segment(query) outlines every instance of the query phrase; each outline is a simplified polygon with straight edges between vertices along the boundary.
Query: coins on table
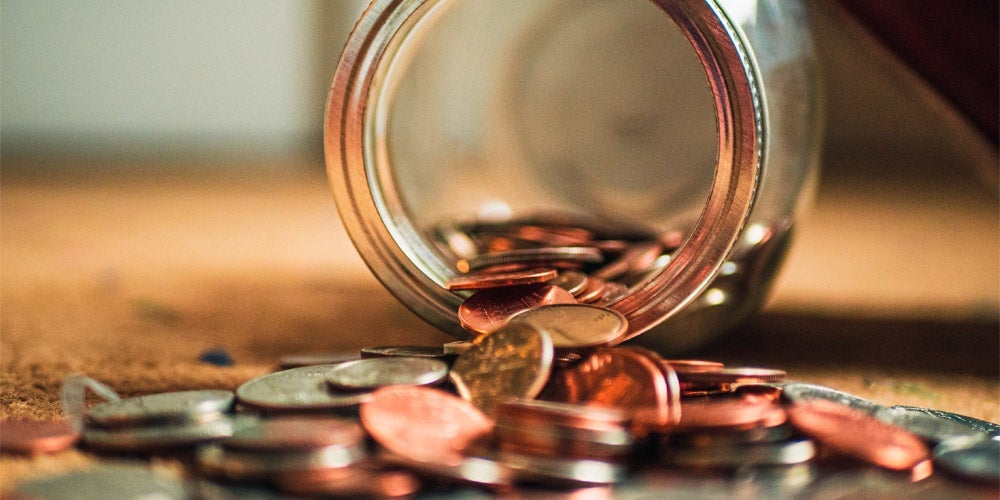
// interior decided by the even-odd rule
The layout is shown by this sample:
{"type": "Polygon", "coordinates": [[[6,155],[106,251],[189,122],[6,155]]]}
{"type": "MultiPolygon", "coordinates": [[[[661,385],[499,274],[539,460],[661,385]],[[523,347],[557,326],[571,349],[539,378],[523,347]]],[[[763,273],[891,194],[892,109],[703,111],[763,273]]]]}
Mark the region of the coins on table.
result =
{"type": "Polygon", "coordinates": [[[346,392],[335,391],[328,387],[327,376],[330,370],[339,365],[316,365],[280,371],[250,380],[239,387],[236,392],[239,403],[244,406],[266,412],[299,412],[341,410],[348,410],[355,408],[370,397],[368,393],[346,392]]]}
{"type": "Polygon", "coordinates": [[[938,444],[933,451],[933,462],[940,468],[959,477],[996,484],[1000,479],[1000,441],[973,436],[957,436],[946,439],[938,444]]]}
{"type": "Polygon", "coordinates": [[[532,399],[536,397],[547,381],[552,368],[554,355],[552,342],[547,332],[523,323],[511,323],[491,333],[476,339],[471,347],[456,359],[451,370],[451,378],[459,394],[481,410],[491,412],[496,404],[503,399],[514,398],[532,399]]]}
{"type": "Polygon", "coordinates": [[[381,357],[345,362],[334,366],[327,371],[326,380],[335,389],[350,391],[371,390],[390,385],[436,385],[447,377],[449,368],[446,363],[437,359],[409,357],[381,357]]]}
{"type": "Polygon", "coordinates": [[[75,445],[81,435],[76,431],[65,421],[40,421],[18,420],[7,420],[0,422],[0,445],[4,452],[26,455],[37,455],[60,452],[68,449],[75,445]]]}
{"type": "Polygon", "coordinates": [[[140,498],[171,500],[181,500],[190,498],[190,491],[182,478],[164,471],[154,470],[142,465],[101,465],[88,469],[47,476],[43,478],[28,481],[18,486],[13,492],[19,498],[41,498],[53,500],[91,498],[98,498],[110,500],[132,500],[140,498]]]}
{"type": "Polygon", "coordinates": [[[616,343],[624,337],[628,329],[628,323],[625,317],[618,312],[601,307],[585,304],[558,304],[554,305],[546,305],[520,312],[511,317],[509,321],[526,323],[546,332],[551,337],[555,350],[568,350],[587,349],[616,343]]]}
{"type": "Polygon", "coordinates": [[[576,303],[576,299],[568,292],[560,288],[547,284],[535,284],[498,288],[490,288],[477,291],[460,305],[457,314],[459,321],[464,328],[477,334],[489,333],[503,326],[512,315],[543,305],[576,303]]]}

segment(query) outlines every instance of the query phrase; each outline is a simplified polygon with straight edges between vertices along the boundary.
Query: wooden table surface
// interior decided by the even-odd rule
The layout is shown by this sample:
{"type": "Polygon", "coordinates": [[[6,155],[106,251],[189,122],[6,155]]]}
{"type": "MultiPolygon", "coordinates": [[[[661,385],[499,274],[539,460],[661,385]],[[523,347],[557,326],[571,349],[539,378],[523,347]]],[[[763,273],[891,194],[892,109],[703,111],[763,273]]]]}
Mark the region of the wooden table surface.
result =
{"type": "MultiPolygon", "coordinates": [[[[244,381],[272,370],[281,355],[355,349],[374,344],[438,344],[452,339],[419,320],[381,287],[356,254],[340,223],[319,161],[288,160],[263,168],[187,168],[176,171],[121,167],[102,174],[64,174],[60,168],[19,168],[3,177],[0,198],[0,414],[1,418],[60,419],[58,389],[67,373],[85,373],[124,395],[197,388],[235,388],[244,381]],[[236,363],[222,368],[198,360],[207,349],[223,349],[236,363]]],[[[964,185],[944,190],[936,183],[845,183],[825,183],[809,216],[804,218],[770,303],[760,315],[723,340],[685,355],[737,364],[784,368],[794,379],[824,384],[884,403],[932,407],[1000,422],[998,315],[998,214],[996,196],[964,185]]],[[[0,458],[5,491],[19,478],[86,465],[94,457],[74,451],[33,460],[6,455],[0,458]]]]}

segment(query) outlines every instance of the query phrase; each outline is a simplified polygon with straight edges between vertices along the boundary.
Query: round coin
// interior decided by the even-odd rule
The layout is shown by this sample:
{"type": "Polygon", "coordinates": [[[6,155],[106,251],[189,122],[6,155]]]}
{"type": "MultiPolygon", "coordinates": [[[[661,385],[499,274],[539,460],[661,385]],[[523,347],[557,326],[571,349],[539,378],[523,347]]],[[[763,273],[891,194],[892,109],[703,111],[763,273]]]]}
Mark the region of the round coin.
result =
{"type": "Polygon", "coordinates": [[[386,346],[366,347],[361,349],[361,358],[388,357],[415,357],[426,358],[445,359],[449,357],[440,346],[419,346],[402,345],[398,346],[386,346]]]}
{"type": "Polygon", "coordinates": [[[272,451],[277,452],[304,449],[312,449],[333,446],[358,446],[364,439],[364,432],[357,422],[332,417],[306,416],[281,416],[262,419],[252,419],[236,428],[233,435],[219,444],[227,449],[265,452],[272,451]]]}
{"type": "Polygon", "coordinates": [[[914,412],[922,412],[947,420],[964,425],[971,429],[985,433],[994,438],[1000,435],[1000,424],[942,410],[910,406],[897,405],[892,407],[895,409],[901,409],[914,412]]]}
{"type": "Polygon", "coordinates": [[[3,452],[28,455],[36,455],[59,452],[71,448],[79,439],[80,435],[66,421],[45,421],[7,420],[0,423],[0,436],[3,452]]]}
{"type": "Polygon", "coordinates": [[[451,291],[470,290],[532,284],[545,282],[557,277],[558,273],[555,269],[539,268],[534,268],[498,273],[477,273],[458,276],[445,281],[445,288],[451,291]]]}
{"type": "Polygon", "coordinates": [[[280,359],[279,365],[282,370],[310,366],[335,364],[348,361],[352,361],[361,358],[357,352],[342,352],[340,353],[322,353],[300,354],[284,356],[280,359]]]}
{"type": "Polygon", "coordinates": [[[194,390],[153,394],[100,403],[91,408],[87,414],[88,424],[111,428],[127,426],[190,421],[197,421],[204,417],[214,419],[216,415],[227,411],[232,407],[234,400],[234,392],[222,390],[194,390]]]}
{"type": "Polygon", "coordinates": [[[488,458],[471,456],[461,458],[453,462],[442,463],[438,462],[417,461],[391,453],[386,453],[379,456],[382,462],[405,467],[421,474],[435,479],[487,487],[494,490],[505,491],[511,487],[513,479],[513,472],[502,463],[488,458]]]}
{"type": "Polygon", "coordinates": [[[723,363],[714,361],[685,359],[668,359],[663,361],[668,364],[679,374],[693,372],[717,371],[725,367],[723,363]]]}
{"type": "Polygon", "coordinates": [[[145,452],[166,449],[184,448],[229,437],[234,433],[234,423],[229,417],[223,417],[213,422],[158,425],[119,428],[115,429],[85,428],[82,435],[83,440],[89,446],[105,450],[132,452],[145,452]]]}
{"type": "Polygon", "coordinates": [[[796,429],[833,450],[884,468],[895,470],[911,470],[930,458],[930,453],[926,445],[916,436],[898,427],[879,421],[869,414],[846,405],[822,399],[816,399],[793,403],[787,410],[792,424],[796,429]]]}
{"type": "Polygon", "coordinates": [[[794,403],[804,402],[814,400],[823,400],[841,404],[870,415],[875,414],[882,406],[876,403],[851,394],[820,385],[805,383],[792,382],[781,385],[783,397],[794,403]]]}
{"type": "Polygon", "coordinates": [[[987,434],[961,423],[943,418],[933,414],[921,411],[902,408],[891,408],[881,407],[875,411],[874,416],[879,420],[902,428],[933,443],[937,443],[953,437],[965,436],[987,438],[987,434]]]}
{"type": "Polygon", "coordinates": [[[601,307],[585,304],[555,304],[541,306],[518,313],[510,318],[509,322],[524,322],[548,333],[555,349],[587,349],[615,343],[626,335],[628,328],[628,320],[618,312],[601,307]]]}
{"type": "Polygon", "coordinates": [[[329,370],[326,376],[327,382],[334,388],[348,391],[371,390],[390,385],[436,385],[447,377],[449,369],[448,365],[440,359],[408,357],[383,357],[357,360],[339,364],[329,370]]]}
{"type": "Polygon", "coordinates": [[[236,392],[240,404],[263,411],[309,411],[353,408],[370,398],[370,393],[348,393],[336,392],[330,389],[326,380],[327,372],[338,365],[318,365],[291,369],[268,374],[249,381],[241,385],[236,392]]]}
{"type": "Polygon", "coordinates": [[[470,349],[459,356],[452,366],[450,376],[459,394],[482,411],[489,413],[499,401],[506,399],[534,399],[545,384],[551,371],[554,357],[551,337],[546,332],[525,323],[510,323],[495,331],[476,339],[470,349]]]}
{"type": "Polygon", "coordinates": [[[462,451],[474,441],[490,433],[493,428],[492,420],[466,401],[440,390],[424,387],[402,386],[391,386],[374,391],[370,400],[361,405],[360,418],[363,426],[377,443],[390,452],[414,461],[450,465],[461,465],[463,458],[462,451]]]}
{"type": "Polygon", "coordinates": [[[463,302],[458,309],[458,319],[463,328],[478,334],[489,333],[503,326],[511,316],[523,311],[544,305],[576,303],[576,299],[568,292],[560,288],[547,284],[535,284],[519,286],[479,290],[463,302]]]}
{"type": "Polygon", "coordinates": [[[731,368],[723,368],[712,370],[678,372],[681,384],[699,386],[753,384],[782,382],[787,375],[785,371],[776,369],[751,367],[735,367],[731,368]]]}
{"type": "Polygon", "coordinates": [[[573,270],[565,270],[560,272],[556,278],[548,281],[549,284],[563,289],[575,296],[579,295],[585,288],[587,283],[587,276],[581,272],[573,270]]]}
{"type": "Polygon", "coordinates": [[[964,436],[944,440],[934,448],[933,455],[934,464],[950,473],[965,478],[981,481],[995,483],[1000,479],[1000,441],[964,436]]]}
{"type": "Polygon", "coordinates": [[[202,446],[197,451],[197,459],[201,468],[209,474],[235,480],[271,479],[286,474],[293,474],[305,471],[316,472],[331,469],[341,469],[356,464],[367,456],[363,444],[359,442],[351,446],[333,446],[311,449],[301,449],[286,451],[254,452],[228,449],[217,444],[202,446]]]}

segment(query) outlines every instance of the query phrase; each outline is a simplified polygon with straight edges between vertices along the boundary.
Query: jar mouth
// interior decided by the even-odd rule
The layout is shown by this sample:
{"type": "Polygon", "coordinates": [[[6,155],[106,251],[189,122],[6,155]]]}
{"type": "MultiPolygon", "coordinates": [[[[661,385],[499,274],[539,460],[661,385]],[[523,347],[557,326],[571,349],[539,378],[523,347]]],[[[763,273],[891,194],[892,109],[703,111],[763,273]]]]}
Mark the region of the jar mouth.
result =
{"type": "MultiPolygon", "coordinates": [[[[382,0],[374,2],[359,22],[346,47],[331,89],[326,118],[325,143],[328,174],[345,227],[371,270],[395,296],[430,323],[461,338],[471,335],[458,325],[456,312],[464,297],[445,288],[444,283],[460,272],[453,257],[428,241],[427,228],[414,225],[393,169],[393,155],[388,145],[393,94],[416,37],[433,24],[456,2],[445,0],[382,0]]],[[[631,287],[627,295],[611,306],[629,319],[629,337],[644,332],[682,309],[712,280],[736,241],[751,210],[762,163],[764,114],[754,60],[742,36],[714,1],[685,0],[652,2],[672,19],[696,53],[711,89],[718,140],[714,177],[700,216],[666,264],[631,287]]]]}

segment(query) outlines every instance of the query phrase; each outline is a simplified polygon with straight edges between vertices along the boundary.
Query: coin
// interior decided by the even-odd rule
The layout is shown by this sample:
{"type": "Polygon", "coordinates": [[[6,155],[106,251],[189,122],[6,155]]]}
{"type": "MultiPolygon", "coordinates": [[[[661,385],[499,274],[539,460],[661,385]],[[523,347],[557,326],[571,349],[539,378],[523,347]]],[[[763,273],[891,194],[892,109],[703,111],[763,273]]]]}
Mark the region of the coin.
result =
{"type": "Polygon", "coordinates": [[[156,423],[196,421],[203,415],[212,420],[219,413],[226,412],[232,407],[234,400],[234,392],[222,390],[195,390],[189,391],[170,392],[146,395],[101,403],[91,408],[86,415],[88,424],[111,428],[156,423]]]}
{"type": "Polygon", "coordinates": [[[251,451],[229,449],[217,443],[200,447],[197,451],[197,461],[202,470],[209,474],[235,480],[252,480],[271,479],[287,474],[299,473],[305,471],[313,472],[329,469],[343,469],[359,462],[367,456],[361,441],[348,446],[330,446],[307,449],[295,449],[288,451],[255,452],[251,451]]]}
{"type": "Polygon", "coordinates": [[[464,341],[460,340],[446,343],[442,346],[443,350],[446,355],[453,356],[457,356],[471,348],[473,344],[469,341],[464,341]]]}
{"type": "Polygon", "coordinates": [[[553,355],[552,340],[546,332],[524,323],[510,323],[497,330],[473,341],[473,347],[458,357],[452,366],[450,376],[459,394],[481,410],[489,413],[499,401],[509,398],[534,399],[545,384],[552,369],[553,355]]]}
{"type": "Polygon", "coordinates": [[[568,246],[564,247],[551,247],[520,249],[498,252],[483,253],[469,259],[459,260],[458,269],[463,272],[468,272],[493,266],[515,263],[519,264],[528,263],[544,265],[548,265],[556,261],[586,263],[597,263],[603,260],[603,253],[596,248],[588,247],[568,246]]]}
{"type": "Polygon", "coordinates": [[[1000,481],[1000,441],[966,436],[960,436],[944,440],[933,449],[933,460],[935,465],[959,477],[993,483],[1000,481]]]}
{"type": "Polygon", "coordinates": [[[384,498],[409,497],[418,493],[420,486],[419,480],[410,473],[403,471],[372,471],[361,469],[356,469],[347,474],[334,476],[280,477],[274,481],[278,488],[283,491],[297,495],[349,498],[384,498]]]}
{"type": "Polygon", "coordinates": [[[557,278],[558,273],[555,269],[541,268],[530,268],[532,269],[519,270],[500,273],[477,273],[458,276],[448,279],[445,283],[445,288],[452,291],[465,290],[476,290],[480,289],[541,283],[557,278]]]}
{"type": "Polygon", "coordinates": [[[678,373],[681,384],[697,386],[720,385],[732,386],[742,384],[754,384],[782,382],[787,375],[785,371],[776,369],[752,367],[728,367],[714,370],[701,370],[682,372],[678,373]]]}
{"type": "Polygon", "coordinates": [[[0,422],[0,443],[4,452],[9,453],[28,455],[38,455],[58,452],[71,448],[79,439],[80,435],[66,421],[40,421],[18,420],[7,420],[0,422]]]}
{"type": "Polygon", "coordinates": [[[869,414],[850,406],[823,399],[814,399],[796,402],[787,409],[792,424],[801,432],[835,451],[887,469],[898,470],[911,470],[930,458],[930,453],[926,445],[916,436],[898,427],[879,421],[869,414]]]}
{"type": "Polygon", "coordinates": [[[557,277],[548,281],[549,284],[563,289],[576,296],[585,289],[587,282],[587,276],[581,272],[573,270],[565,270],[560,272],[557,277]]]}
{"type": "Polygon", "coordinates": [[[723,363],[714,361],[683,359],[667,359],[663,361],[668,364],[679,374],[704,371],[717,371],[725,367],[723,363]]]}
{"type": "Polygon", "coordinates": [[[820,385],[806,383],[790,382],[781,385],[784,397],[794,403],[816,400],[822,400],[829,401],[844,405],[867,414],[874,415],[882,406],[876,403],[851,394],[820,385]]]}
{"type": "Polygon", "coordinates": [[[815,457],[816,451],[813,441],[801,438],[785,441],[743,444],[723,446],[704,446],[672,449],[665,458],[666,462],[675,465],[694,467],[723,468],[732,468],[750,466],[771,466],[801,464],[815,457]]]}
{"type": "Polygon", "coordinates": [[[91,447],[111,451],[144,452],[165,449],[184,448],[229,437],[233,434],[234,428],[233,421],[227,417],[220,417],[217,421],[195,423],[167,424],[106,429],[90,427],[84,429],[82,436],[84,442],[91,447]]]}
{"type": "Polygon", "coordinates": [[[875,411],[874,416],[879,420],[902,428],[930,442],[935,443],[957,436],[967,436],[983,438],[988,438],[987,434],[962,423],[946,419],[933,414],[922,411],[896,407],[891,408],[881,407],[875,411]]]}
{"type": "Polygon", "coordinates": [[[487,487],[498,492],[505,492],[511,488],[513,481],[513,471],[504,464],[495,460],[485,457],[463,456],[454,461],[443,462],[417,461],[407,457],[389,453],[383,453],[378,457],[384,463],[404,466],[421,474],[439,480],[444,480],[455,483],[461,483],[487,487]]]}
{"type": "Polygon", "coordinates": [[[460,324],[466,329],[479,334],[489,333],[500,327],[514,314],[543,305],[566,303],[575,303],[576,299],[571,294],[560,288],[547,284],[535,284],[482,290],[477,291],[460,305],[457,313],[460,324]]]}
{"type": "Polygon", "coordinates": [[[288,451],[298,449],[312,449],[330,446],[356,446],[364,441],[364,433],[359,424],[353,421],[331,417],[305,416],[280,416],[263,419],[257,418],[248,419],[244,425],[237,426],[232,436],[219,443],[227,449],[250,451],[288,451]]]}
{"type": "Polygon", "coordinates": [[[462,451],[475,440],[491,432],[494,421],[466,401],[439,390],[425,387],[391,386],[376,390],[369,401],[365,402],[360,409],[360,417],[363,426],[379,445],[392,453],[414,461],[450,465],[462,464],[462,451]]]}
{"type": "Polygon", "coordinates": [[[607,282],[601,279],[590,276],[588,276],[586,286],[582,292],[576,297],[576,300],[583,303],[590,303],[595,302],[601,298],[607,286],[607,282]]]}
{"type": "Polygon", "coordinates": [[[541,306],[518,313],[510,318],[508,322],[524,322],[544,331],[550,335],[554,349],[586,349],[611,344],[621,340],[626,335],[628,328],[628,320],[618,312],[596,306],[584,304],[555,304],[541,306]]]}
{"type": "Polygon", "coordinates": [[[356,360],[339,364],[330,369],[325,378],[332,388],[350,391],[371,390],[390,385],[436,385],[447,377],[449,369],[446,363],[438,359],[409,357],[383,357],[356,360]]]}
{"type": "Polygon", "coordinates": [[[535,455],[620,460],[628,456],[632,449],[633,441],[628,429],[627,415],[618,410],[542,401],[513,400],[500,403],[496,408],[496,436],[499,442],[500,449],[535,455]]]}
{"type": "Polygon", "coordinates": [[[995,423],[951,412],[941,410],[910,406],[897,405],[891,408],[917,412],[921,412],[964,425],[972,429],[980,431],[985,433],[992,437],[1000,436],[1000,424],[995,423]]]}
{"type": "Polygon", "coordinates": [[[319,353],[299,354],[283,356],[279,361],[279,365],[282,370],[310,366],[335,364],[348,361],[352,361],[361,358],[357,352],[335,352],[333,353],[319,353]]]}
{"type": "Polygon", "coordinates": [[[116,465],[101,465],[88,469],[43,477],[20,484],[14,491],[15,496],[20,495],[24,498],[41,498],[55,500],[74,500],[84,498],[98,498],[106,500],[131,500],[143,498],[168,500],[173,499],[181,500],[190,498],[186,485],[179,477],[138,465],[114,464],[116,465]]]}
{"type": "Polygon", "coordinates": [[[500,450],[499,459],[503,464],[514,470],[518,481],[549,485],[593,485],[618,483],[625,479],[627,470],[625,465],[620,463],[596,460],[555,457],[545,457],[500,450]]]}
{"type": "Polygon", "coordinates": [[[413,357],[443,359],[449,358],[441,346],[422,346],[400,345],[398,346],[386,346],[366,347],[361,349],[361,358],[388,357],[413,357]]]}
{"type": "Polygon", "coordinates": [[[370,398],[370,393],[343,393],[330,390],[326,381],[326,376],[330,369],[338,365],[319,365],[291,369],[268,374],[251,380],[241,385],[235,393],[241,405],[263,411],[307,411],[345,409],[355,407],[370,398]]]}
{"type": "Polygon", "coordinates": [[[698,429],[741,430],[759,427],[773,427],[783,424],[787,419],[787,414],[783,408],[768,401],[750,401],[734,398],[709,399],[686,401],[682,406],[680,420],[676,428],[678,432],[691,431],[698,429]]]}

